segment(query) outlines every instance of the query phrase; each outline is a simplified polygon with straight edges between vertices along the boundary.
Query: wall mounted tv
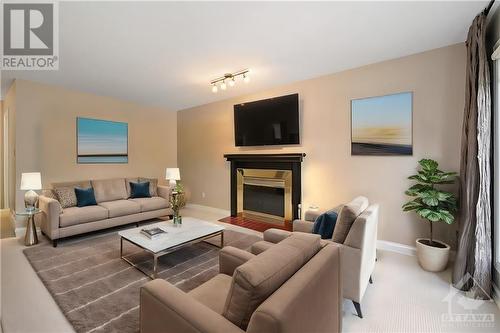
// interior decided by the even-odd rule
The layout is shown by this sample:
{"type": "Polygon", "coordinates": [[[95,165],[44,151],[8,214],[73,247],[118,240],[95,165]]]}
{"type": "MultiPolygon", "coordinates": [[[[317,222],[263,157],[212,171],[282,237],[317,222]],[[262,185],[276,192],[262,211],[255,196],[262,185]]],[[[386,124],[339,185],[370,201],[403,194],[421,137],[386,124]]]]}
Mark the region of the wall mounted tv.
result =
{"type": "Polygon", "coordinates": [[[299,117],[298,94],[293,94],[257,101],[234,105],[235,143],[236,146],[251,146],[278,145],[299,144],[299,117]]]}

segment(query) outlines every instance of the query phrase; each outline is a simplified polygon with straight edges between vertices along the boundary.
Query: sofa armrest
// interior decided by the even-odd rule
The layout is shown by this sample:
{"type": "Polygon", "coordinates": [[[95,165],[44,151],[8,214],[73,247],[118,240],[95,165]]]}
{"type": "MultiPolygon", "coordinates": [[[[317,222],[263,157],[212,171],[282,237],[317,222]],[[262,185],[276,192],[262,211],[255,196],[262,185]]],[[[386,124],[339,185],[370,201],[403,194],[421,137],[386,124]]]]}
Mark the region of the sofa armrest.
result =
{"type": "Polygon", "coordinates": [[[199,302],[171,284],[161,279],[157,279],[147,283],[141,287],[140,294],[140,333],[147,333],[170,332],[196,333],[202,332],[207,333],[217,333],[221,332],[236,333],[243,333],[243,331],[225,318],[199,302]]]}
{"type": "Polygon", "coordinates": [[[313,222],[302,220],[294,220],[293,223],[293,231],[295,232],[299,232],[312,233],[314,224],[313,222]]]}
{"type": "Polygon", "coordinates": [[[62,208],[58,200],[41,195],[39,198],[39,207],[42,212],[40,215],[41,217],[41,221],[40,225],[41,229],[50,239],[54,240],[59,238],[59,217],[62,211],[62,208]]]}
{"type": "Polygon", "coordinates": [[[171,187],[163,185],[158,185],[157,188],[157,192],[159,197],[166,198],[164,199],[170,200],[170,197],[172,193],[172,191],[171,187]]]}
{"type": "Polygon", "coordinates": [[[306,210],[304,214],[304,220],[302,221],[313,222],[318,218],[316,217],[318,217],[326,211],[322,210],[306,210]]]}
{"type": "Polygon", "coordinates": [[[273,228],[266,230],[263,233],[263,240],[275,244],[290,236],[292,233],[289,231],[273,228]]]}
{"type": "Polygon", "coordinates": [[[249,252],[230,246],[225,246],[219,253],[219,269],[220,273],[232,276],[235,269],[239,266],[243,264],[254,257],[256,256],[249,252]]]}
{"type": "MultiPolygon", "coordinates": [[[[304,220],[306,221],[313,222],[322,214],[326,212],[325,210],[306,210],[304,214],[304,220]]],[[[329,211],[334,211],[338,213],[339,213],[343,206],[342,204],[340,205],[338,205],[333,208],[328,210],[329,211]]]]}

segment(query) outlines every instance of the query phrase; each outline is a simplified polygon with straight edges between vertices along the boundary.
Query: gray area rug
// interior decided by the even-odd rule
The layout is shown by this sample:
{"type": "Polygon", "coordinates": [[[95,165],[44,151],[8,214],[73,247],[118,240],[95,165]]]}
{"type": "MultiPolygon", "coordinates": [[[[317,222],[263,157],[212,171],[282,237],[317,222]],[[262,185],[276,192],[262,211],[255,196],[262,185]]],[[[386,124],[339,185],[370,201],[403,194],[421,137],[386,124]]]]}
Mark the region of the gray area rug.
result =
{"type": "MultiPolygon", "coordinates": [[[[24,254],[69,321],[77,332],[139,332],[139,296],[140,286],[151,280],[119,257],[120,240],[117,232],[89,238],[82,237],[68,242],[61,242],[58,248],[54,248],[47,242],[35,247],[25,249],[24,254]]],[[[191,290],[210,279],[218,273],[218,256],[219,248],[213,244],[220,244],[220,236],[212,239],[193,245],[164,256],[159,259],[158,277],[170,282],[183,291],[191,290]]],[[[152,270],[152,256],[128,242],[124,242],[124,254],[135,263],[141,265],[143,269],[152,270]]],[[[247,250],[260,237],[229,230],[225,230],[225,244],[247,250]]]]}

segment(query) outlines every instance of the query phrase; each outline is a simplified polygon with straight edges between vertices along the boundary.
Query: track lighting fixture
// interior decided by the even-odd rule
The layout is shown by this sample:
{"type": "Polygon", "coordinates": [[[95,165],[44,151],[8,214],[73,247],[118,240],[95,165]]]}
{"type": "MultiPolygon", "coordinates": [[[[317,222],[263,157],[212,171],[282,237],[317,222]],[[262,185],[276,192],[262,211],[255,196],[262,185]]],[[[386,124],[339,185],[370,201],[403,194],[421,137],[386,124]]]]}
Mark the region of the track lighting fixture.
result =
{"type": "Polygon", "coordinates": [[[212,80],[210,83],[212,87],[212,91],[213,93],[217,93],[219,88],[222,90],[226,90],[228,85],[233,88],[236,84],[236,78],[240,76],[242,76],[244,82],[247,83],[250,81],[249,72],[249,68],[244,70],[232,73],[227,73],[220,77],[212,80]]]}

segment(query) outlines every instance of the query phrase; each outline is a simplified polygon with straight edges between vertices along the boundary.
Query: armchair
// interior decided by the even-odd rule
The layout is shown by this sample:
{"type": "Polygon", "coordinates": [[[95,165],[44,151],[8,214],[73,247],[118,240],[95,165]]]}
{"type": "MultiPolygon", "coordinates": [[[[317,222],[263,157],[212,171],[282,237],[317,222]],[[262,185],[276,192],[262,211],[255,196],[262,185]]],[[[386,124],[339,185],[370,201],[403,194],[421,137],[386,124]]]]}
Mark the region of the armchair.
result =
{"type": "Polygon", "coordinates": [[[140,333],[172,332],[195,333],[207,332],[252,333],[293,333],[326,331],[341,332],[341,310],[342,298],[340,248],[335,243],[321,248],[318,236],[300,234],[286,239],[264,253],[257,255],[229,246],[222,249],[219,254],[219,265],[220,273],[210,280],[187,293],[180,290],[166,281],[158,279],[146,283],[140,290],[140,333]]]}
{"type": "MultiPolygon", "coordinates": [[[[358,316],[362,319],[361,303],[368,284],[373,282],[371,276],[375,267],[376,255],[377,230],[379,206],[376,204],[369,205],[368,200],[364,197],[358,197],[346,205],[354,204],[359,207],[359,213],[352,225],[343,244],[341,244],[341,254],[343,265],[342,273],[343,287],[343,297],[349,299],[353,302],[358,316]]],[[[275,229],[269,229],[264,232],[264,241],[258,242],[252,246],[252,253],[259,253],[268,249],[274,244],[291,235],[291,232],[275,229]]],[[[319,211],[306,211],[304,220],[297,220],[293,221],[293,232],[312,233],[314,222],[323,212],[319,211]]],[[[340,214],[343,204],[332,208],[340,214]]],[[[323,245],[329,242],[334,242],[331,240],[322,240],[323,245]]]]}

